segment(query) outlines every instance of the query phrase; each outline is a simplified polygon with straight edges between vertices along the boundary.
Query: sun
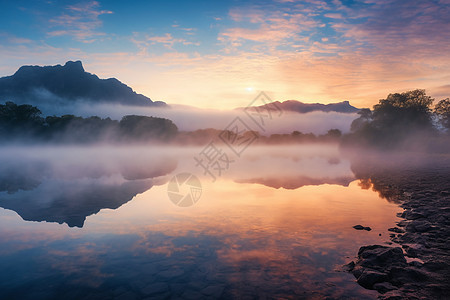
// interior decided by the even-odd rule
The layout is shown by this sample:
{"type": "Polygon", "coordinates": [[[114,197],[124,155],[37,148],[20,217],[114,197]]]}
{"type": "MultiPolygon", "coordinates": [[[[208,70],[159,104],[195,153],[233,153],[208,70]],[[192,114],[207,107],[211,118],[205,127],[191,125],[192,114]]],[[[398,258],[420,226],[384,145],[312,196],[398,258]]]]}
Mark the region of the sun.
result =
{"type": "Polygon", "coordinates": [[[246,87],[246,91],[251,92],[255,91],[254,90],[254,88],[252,87],[246,87]]]}

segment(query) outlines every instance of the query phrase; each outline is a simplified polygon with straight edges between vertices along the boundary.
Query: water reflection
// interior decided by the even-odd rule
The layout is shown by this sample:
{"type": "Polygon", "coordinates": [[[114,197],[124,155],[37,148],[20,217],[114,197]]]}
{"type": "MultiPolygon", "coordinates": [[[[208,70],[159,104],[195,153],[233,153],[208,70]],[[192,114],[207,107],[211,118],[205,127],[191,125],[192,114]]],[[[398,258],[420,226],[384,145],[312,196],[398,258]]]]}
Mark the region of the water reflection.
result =
{"type": "Polygon", "coordinates": [[[146,297],[195,299],[210,298],[321,298],[371,299],[376,297],[376,292],[365,290],[356,284],[352,275],[339,271],[341,266],[356,254],[361,245],[387,242],[389,228],[395,223],[398,207],[379,198],[374,191],[361,189],[352,177],[349,160],[337,159],[337,149],[299,148],[292,147],[284,149],[254,149],[214,183],[207,176],[202,177],[203,195],[196,205],[187,209],[175,206],[168,198],[165,182],[180,171],[196,171],[192,158],[197,149],[186,149],[181,153],[166,149],[158,155],[154,150],[141,149],[128,156],[120,152],[86,152],[91,158],[82,163],[70,159],[72,152],[56,163],[49,157],[26,157],[39,161],[41,167],[31,168],[38,175],[33,184],[6,189],[0,195],[0,206],[15,210],[25,219],[65,223],[83,228],[70,228],[53,223],[24,222],[12,211],[0,209],[0,267],[0,289],[7,299],[137,299],[146,297]],[[351,227],[358,224],[372,227],[373,231],[356,231],[351,227]],[[259,184],[248,183],[255,178],[264,178],[259,184]],[[42,168],[42,160],[49,163],[42,168]]]}
{"type": "Polygon", "coordinates": [[[424,179],[425,175],[430,173],[435,174],[446,174],[450,168],[450,157],[446,154],[416,153],[412,152],[408,153],[400,152],[388,152],[384,153],[376,152],[367,152],[363,155],[349,151],[344,153],[346,157],[351,163],[351,169],[355,177],[359,179],[359,184],[362,189],[370,189],[378,193],[379,197],[391,202],[399,204],[409,195],[410,189],[406,190],[402,188],[405,182],[412,182],[416,181],[419,185],[424,183],[423,180],[427,181],[430,179],[424,179]]]}
{"type": "Polygon", "coordinates": [[[104,210],[88,219],[85,227],[75,232],[51,224],[41,223],[19,230],[14,230],[14,225],[18,220],[10,220],[9,226],[2,221],[1,232],[8,242],[0,247],[0,262],[3,267],[14,271],[7,276],[2,272],[1,289],[15,296],[25,294],[32,297],[79,299],[93,296],[106,299],[125,294],[141,297],[150,296],[201,297],[254,297],[321,298],[327,296],[361,299],[373,297],[373,293],[357,286],[349,274],[335,271],[345,260],[347,256],[353,256],[361,244],[381,243],[387,239],[387,229],[393,221],[397,207],[379,199],[374,192],[359,189],[356,180],[347,187],[332,185],[312,186],[297,190],[274,190],[261,185],[240,184],[224,180],[204,186],[205,198],[190,210],[175,207],[166,197],[165,186],[156,186],[116,210],[104,210]],[[363,222],[374,229],[370,232],[354,231],[352,225],[363,222]],[[26,232],[33,232],[39,239],[30,239],[26,232]],[[52,288],[48,288],[50,279],[52,288]]]}
{"type": "Polygon", "coordinates": [[[64,223],[71,227],[82,227],[87,216],[97,213],[102,209],[106,208],[115,209],[132,199],[136,194],[144,192],[153,186],[153,180],[124,181],[122,178],[106,177],[100,178],[91,178],[67,180],[44,180],[34,189],[26,191],[19,191],[13,194],[3,196],[0,202],[1,207],[13,210],[19,214],[24,220],[31,221],[42,221],[64,223]]]}
{"type": "Polygon", "coordinates": [[[42,221],[64,223],[71,227],[82,227],[87,216],[98,213],[103,208],[115,209],[129,201],[136,195],[149,189],[155,184],[164,184],[167,179],[163,178],[154,179],[168,174],[176,168],[176,161],[171,157],[165,156],[158,152],[136,160],[133,151],[130,153],[101,148],[63,148],[57,149],[40,148],[28,149],[2,149],[0,157],[0,207],[13,210],[19,214],[26,221],[42,221]]]}
{"type": "MultiPolygon", "coordinates": [[[[154,178],[158,178],[157,184],[165,184],[169,177],[159,178],[164,175],[176,174],[175,169],[194,173],[202,170],[196,169],[192,159],[198,149],[194,148],[180,150],[175,148],[161,147],[148,148],[136,147],[113,149],[105,147],[31,147],[30,149],[22,148],[0,148],[0,207],[13,210],[25,220],[65,223],[72,227],[82,227],[87,216],[98,213],[103,208],[115,209],[132,199],[136,195],[150,189],[155,183],[154,178]]],[[[314,145],[301,147],[289,146],[255,147],[247,152],[245,157],[236,162],[224,176],[240,183],[256,183],[275,188],[295,189],[307,185],[335,184],[347,186],[354,178],[348,161],[339,159],[338,147],[314,145]]],[[[206,177],[202,180],[211,180],[206,177]]]]}

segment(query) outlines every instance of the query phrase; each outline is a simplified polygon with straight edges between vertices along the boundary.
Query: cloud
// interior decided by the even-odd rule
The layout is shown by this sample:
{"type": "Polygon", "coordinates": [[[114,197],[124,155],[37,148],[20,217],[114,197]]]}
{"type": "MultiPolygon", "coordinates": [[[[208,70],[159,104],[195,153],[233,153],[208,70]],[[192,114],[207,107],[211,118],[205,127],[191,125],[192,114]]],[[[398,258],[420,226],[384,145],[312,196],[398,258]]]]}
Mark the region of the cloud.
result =
{"type": "Polygon", "coordinates": [[[114,12],[107,10],[100,10],[100,4],[96,1],[92,1],[90,2],[81,3],[74,5],[70,5],[66,6],[64,11],[61,15],[49,20],[50,27],[55,29],[48,32],[47,34],[49,37],[62,36],[71,36],[76,40],[82,42],[94,42],[100,35],[101,37],[106,34],[97,30],[102,26],[102,22],[99,17],[106,14],[111,14],[114,12]]]}
{"type": "MultiPolygon", "coordinates": [[[[447,85],[450,79],[450,46],[449,3],[445,1],[411,1],[407,2],[384,0],[380,1],[355,1],[351,3],[338,1],[291,1],[265,2],[259,5],[240,5],[229,10],[227,15],[216,16],[222,19],[206,38],[195,30],[182,30],[180,26],[171,28],[174,31],[138,32],[124,39],[136,44],[136,50],[125,52],[108,52],[58,48],[36,42],[19,44],[1,43],[0,50],[5,59],[5,64],[0,67],[4,75],[10,75],[22,64],[48,64],[63,63],[67,60],[82,59],[86,69],[103,77],[116,77],[136,90],[154,99],[168,102],[224,109],[245,105],[253,96],[246,88],[270,92],[278,100],[296,99],[306,102],[322,102],[327,103],[346,100],[359,107],[370,107],[389,93],[421,88],[439,99],[449,97],[447,85]],[[326,18],[339,14],[342,18],[326,18]],[[195,31],[195,38],[187,34],[195,31]]],[[[90,20],[98,20],[90,27],[97,34],[102,22],[97,18],[104,13],[99,7],[94,5],[90,20]]],[[[78,24],[77,18],[73,18],[81,9],[66,8],[68,24],[78,24]]],[[[67,28],[55,27],[55,35],[66,34],[67,28]]],[[[102,36],[84,36],[85,43],[102,36]]]]}
{"type": "Polygon", "coordinates": [[[326,17],[336,19],[343,19],[342,15],[338,13],[328,13],[323,15],[326,17]]]}
{"type": "Polygon", "coordinates": [[[309,17],[303,13],[288,13],[282,10],[276,10],[272,12],[262,11],[251,8],[247,10],[231,10],[229,16],[238,26],[225,29],[219,34],[218,39],[227,47],[238,48],[242,46],[246,46],[245,42],[248,41],[263,43],[267,46],[272,48],[286,43],[291,44],[296,41],[303,41],[307,36],[302,34],[307,32],[318,26],[318,22],[309,17]],[[247,26],[247,22],[258,26],[247,26]]]}
{"type": "Polygon", "coordinates": [[[163,36],[155,36],[147,37],[146,41],[147,40],[150,44],[155,44],[160,43],[169,48],[170,48],[176,43],[184,43],[188,42],[184,39],[178,39],[173,37],[170,33],[167,33],[163,36]]]}
{"type": "MultiPolygon", "coordinates": [[[[181,45],[188,46],[186,45],[200,46],[200,42],[191,39],[189,40],[185,38],[178,38],[174,37],[171,33],[166,33],[163,35],[152,35],[146,34],[134,33],[134,36],[130,39],[132,43],[134,43],[139,50],[140,54],[146,55],[150,52],[149,49],[152,46],[162,45],[165,49],[175,53],[177,52],[174,48],[175,45],[181,45]]],[[[186,35],[191,36],[193,35],[193,29],[189,28],[180,28],[174,27],[183,31],[184,31],[186,35]]],[[[182,56],[186,56],[187,54],[183,52],[178,53],[182,56]]]]}

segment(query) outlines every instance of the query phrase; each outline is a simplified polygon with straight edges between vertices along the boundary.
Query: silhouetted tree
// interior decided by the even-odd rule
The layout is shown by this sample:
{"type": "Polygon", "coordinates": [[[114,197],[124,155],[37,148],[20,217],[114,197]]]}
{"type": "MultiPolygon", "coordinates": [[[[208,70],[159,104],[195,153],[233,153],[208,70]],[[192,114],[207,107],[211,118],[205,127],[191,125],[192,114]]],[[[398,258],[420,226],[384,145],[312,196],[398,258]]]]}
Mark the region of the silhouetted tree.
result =
{"type": "Polygon", "coordinates": [[[443,127],[448,130],[450,129],[450,99],[446,98],[437,103],[434,110],[435,114],[437,115],[440,122],[443,127]]]}
{"type": "Polygon", "coordinates": [[[354,120],[351,125],[351,131],[355,131],[360,130],[372,121],[372,112],[371,110],[367,108],[362,108],[358,113],[359,116],[360,114],[360,117],[354,120]]]}
{"type": "Polygon", "coordinates": [[[155,139],[168,140],[174,137],[177,133],[178,129],[176,125],[171,121],[167,119],[151,117],[133,115],[129,115],[122,118],[119,124],[120,131],[122,135],[125,140],[136,139],[141,141],[145,141],[155,139]]]}
{"type": "Polygon", "coordinates": [[[41,111],[37,108],[30,105],[17,105],[12,102],[7,102],[3,105],[0,105],[0,138],[23,137],[38,134],[42,129],[43,124],[44,120],[41,116],[41,111]]]}
{"type": "Polygon", "coordinates": [[[333,139],[338,139],[342,136],[342,132],[338,129],[330,129],[325,136],[333,139]]]}
{"type": "Polygon", "coordinates": [[[402,142],[407,138],[423,132],[433,132],[432,112],[431,107],[434,99],[426,95],[425,90],[416,90],[400,93],[389,94],[386,99],[381,99],[378,104],[374,105],[373,110],[364,109],[359,112],[360,117],[354,121],[351,126],[352,133],[343,140],[346,142],[355,143],[365,145],[377,145],[384,148],[397,145],[402,142]]]}
{"type": "Polygon", "coordinates": [[[178,130],[175,124],[171,121],[167,119],[141,116],[125,116],[120,122],[109,118],[103,119],[97,116],[85,118],[73,115],[53,116],[47,116],[45,119],[41,117],[41,111],[36,107],[29,105],[17,105],[11,102],[5,104],[0,106],[0,140],[5,141],[19,140],[24,141],[46,141],[70,143],[93,143],[106,141],[113,142],[119,142],[123,141],[134,142],[143,142],[151,140],[159,140],[166,141],[172,138],[176,135],[178,130]]]}
{"type": "Polygon", "coordinates": [[[372,125],[383,130],[387,129],[391,131],[400,129],[401,130],[409,129],[430,128],[432,127],[431,108],[434,99],[426,95],[425,90],[419,89],[402,93],[389,94],[387,98],[379,101],[379,103],[374,106],[372,117],[372,125]]]}

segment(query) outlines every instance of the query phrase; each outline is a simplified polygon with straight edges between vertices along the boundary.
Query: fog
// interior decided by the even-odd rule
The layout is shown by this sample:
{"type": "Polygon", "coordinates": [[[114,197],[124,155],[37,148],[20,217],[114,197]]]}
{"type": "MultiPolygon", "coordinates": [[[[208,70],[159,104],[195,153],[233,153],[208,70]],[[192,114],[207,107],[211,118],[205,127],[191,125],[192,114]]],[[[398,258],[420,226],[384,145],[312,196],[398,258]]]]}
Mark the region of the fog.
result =
{"type": "MultiPolygon", "coordinates": [[[[204,171],[196,162],[194,158],[202,158],[201,153],[206,146],[185,147],[167,146],[105,146],[6,146],[0,147],[0,172],[4,191],[14,192],[20,189],[26,189],[26,184],[48,178],[55,178],[65,180],[108,177],[113,182],[123,182],[129,180],[142,180],[179,172],[189,172],[203,176],[204,171]],[[11,182],[17,179],[17,184],[25,185],[14,190],[11,182]],[[34,180],[22,180],[28,177],[34,180]],[[10,182],[8,190],[6,182],[10,182]]],[[[285,146],[256,146],[250,145],[239,157],[224,145],[218,145],[219,150],[229,158],[229,167],[223,170],[221,176],[233,180],[243,180],[258,177],[284,177],[307,176],[315,178],[351,176],[349,161],[341,159],[338,145],[308,144],[285,146]]]]}
{"type": "Polygon", "coordinates": [[[14,210],[25,220],[66,223],[70,226],[82,227],[87,216],[94,214],[105,208],[118,208],[138,194],[146,191],[156,185],[166,184],[174,175],[185,172],[194,174],[204,183],[219,180],[231,181],[239,183],[252,183],[261,184],[274,188],[297,188],[304,185],[336,184],[347,185],[354,179],[348,161],[340,159],[337,146],[321,145],[304,145],[300,146],[251,146],[238,158],[229,149],[221,148],[222,153],[227,155],[231,162],[220,173],[211,168],[215,178],[210,177],[196,162],[194,158],[201,158],[202,147],[136,146],[86,146],[82,147],[58,146],[6,146],[0,147],[0,207],[14,210]]]}
{"type": "Polygon", "coordinates": [[[70,226],[83,227],[86,217],[106,208],[115,209],[156,185],[165,185],[174,175],[182,173],[190,173],[198,177],[203,184],[213,187],[215,181],[229,181],[242,184],[258,184],[273,188],[296,189],[304,186],[330,184],[347,186],[356,179],[361,179],[361,188],[376,188],[388,201],[393,190],[390,186],[386,193],[383,185],[373,179],[376,174],[383,179],[383,172],[415,167],[424,170],[429,166],[438,166],[449,165],[448,155],[439,154],[371,151],[360,152],[358,148],[340,148],[338,144],[306,144],[264,146],[251,144],[238,156],[224,144],[216,145],[221,154],[220,167],[211,165],[208,172],[197,161],[206,159],[203,155],[206,146],[131,145],[61,146],[0,146],[0,207],[16,211],[24,220],[66,223],[70,226]]]}
{"type": "Polygon", "coordinates": [[[280,117],[273,115],[271,120],[267,119],[263,131],[242,111],[231,107],[227,110],[202,109],[188,106],[172,105],[169,108],[133,106],[87,102],[80,100],[73,102],[62,99],[56,99],[52,102],[46,101],[38,104],[34,103],[43,113],[43,115],[58,115],[70,114],[84,117],[97,116],[104,118],[109,117],[113,119],[119,120],[126,115],[138,115],[151,116],[165,118],[172,120],[177,126],[180,131],[192,131],[200,129],[212,128],[222,130],[238,116],[253,130],[259,130],[261,134],[290,133],[295,130],[306,133],[322,134],[327,132],[330,129],[338,129],[345,133],[349,131],[351,122],[357,117],[357,114],[331,112],[327,113],[318,111],[303,114],[291,112],[284,112],[280,117]]]}

